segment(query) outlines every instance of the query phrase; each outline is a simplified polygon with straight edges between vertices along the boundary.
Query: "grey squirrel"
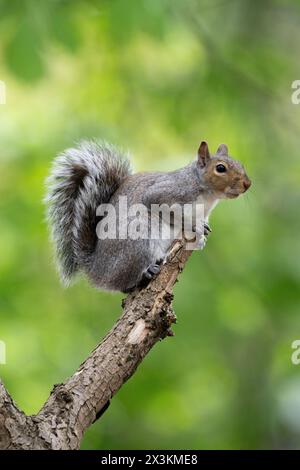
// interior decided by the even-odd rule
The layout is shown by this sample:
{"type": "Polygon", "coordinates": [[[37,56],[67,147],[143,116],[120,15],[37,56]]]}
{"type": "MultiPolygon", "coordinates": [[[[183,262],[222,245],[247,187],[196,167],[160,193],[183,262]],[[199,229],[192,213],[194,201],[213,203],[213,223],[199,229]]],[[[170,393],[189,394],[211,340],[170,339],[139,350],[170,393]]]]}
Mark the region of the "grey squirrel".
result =
{"type": "MultiPolygon", "coordinates": [[[[55,159],[51,173],[47,181],[48,189],[46,200],[48,207],[48,218],[50,222],[62,279],[67,285],[78,270],[84,272],[95,286],[102,289],[129,292],[159,272],[161,263],[166,257],[175,236],[168,239],[119,239],[99,239],[96,230],[106,218],[96,216],[98,205],[109,203],[117,209],[120,196],[126,196],[128,206],[138,203],[143,204],[149,211],[153,204],[179,205],[200,203],[204,205],[203,232],[200,237],[199,246],[202,246],[209,232],[208,219],[212,210],[220,199],[234,198],[247,191],[251,184],[242,164],[228,156],[228,147],[224,144],[220,145],[215,155],[211,156],[206,141],[200,144],[197,159],[183,168],[170,172],[142,173],[132,174],[128,158],[115,147],[104,142],[84,141],[76,148],[68,149],[55,159]]],[[[145,216],[140,221],[148,229],[149,217],[145,216]]],[[[117,213],[117,220],[121,215],[117,213]]],[[[175,222],[170,220],[169,225],[175,222]]]]}

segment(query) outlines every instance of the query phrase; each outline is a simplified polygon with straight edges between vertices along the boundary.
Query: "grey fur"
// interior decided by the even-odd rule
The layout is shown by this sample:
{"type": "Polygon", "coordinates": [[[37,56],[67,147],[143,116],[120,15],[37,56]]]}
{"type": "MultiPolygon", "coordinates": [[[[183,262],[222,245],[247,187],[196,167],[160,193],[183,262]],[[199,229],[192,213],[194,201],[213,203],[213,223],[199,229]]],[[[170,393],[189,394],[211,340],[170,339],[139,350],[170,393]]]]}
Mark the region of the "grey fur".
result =
{"type": "Polygon", "coordinates": [[[131,172],[129,160],[115,147],[105,142],[84,141],[76,148],[72,148],[67,150],[55,159],[51,173],[46,182],[48,190],[45,200],[48,207],[47,214],[51,226],[52,238],[55,244],[60,273],[64,283],[68,284],[75,273],[81,268],[88,269],[97,242],[96,227],[96,209],[99,204],[108,202],[113,194],[123,181],[131,172]]]}
{"type": "MultiPolygon", "coordinates": [[[[131,174],[129,161],[118,149],[104,142],[82,142],[78,148],[69,149],[55,160],[51,174],[47,181],[48,193],[46,200],[48,207],[48,216],[52,229],[52,236],[55,243],[62,278],[66,284],[78,270],[85,272],[92,283],[99,288],[127,292],[139,285],[151,272],[151,267],[158,265],[166,256],[175,235],[167,239],[111,239],[98,239],[96,232],[97,221],[96,210],[101,203],[111,203],[115,208],[118,220],[118,205],[120,196],[126,196],[128,208],[133,204],[142,203],[149,211],[138,221],[148,230],[150,221],[149,212],[151,204],[194,204],[198,202],[204,205],[204,223],[208,221],[209,214],[218,202],[228,191],[227,185],[221,192],[217,187],[214,165],[219,159],[210,157],[208,152],[205,164],[199,159],[181,169],[166,173],[145,173],[131,174]]],[[[226,163],[232,173],[230,177],[230,195],[245,192],[241,182],[248,180],[244,170],[240,164],[224,154],[228,147],[222,146],[221,160],[226,163]]],[[[199,240],[199,247],[203,247],[203,233],[199,240]]],[[[104,223],[105,217],[99,220],[100,227],[104,223]]],[[[223,181],[217,177],[218,182],[223,181]]]]}
{"type": "MultiPolygon", "coordinates": [[[[128,292],[141,282],[149,266],[159,263],[166,257],[173,239],[140,239],[134,240],[128,239],[110,239],[98,240],[92,264],[88,273],[89,277],[96,286],[106,289],[128,292]]],[[[142,203],[150,209],[151,204],[160,204],[165,203],[171,205],[175,202],[179,204],[192,203],[204,189],[201,184],[196,161],[191,164],[179,170],[167,173],[142,173],[134,174],[125,179],[109,201],[117,208],[119,196],[127,196],[128,207],[137,203],[142,203]]],[[[149,228],[149,217],[140,219],[141,225],[149,228]]]]}

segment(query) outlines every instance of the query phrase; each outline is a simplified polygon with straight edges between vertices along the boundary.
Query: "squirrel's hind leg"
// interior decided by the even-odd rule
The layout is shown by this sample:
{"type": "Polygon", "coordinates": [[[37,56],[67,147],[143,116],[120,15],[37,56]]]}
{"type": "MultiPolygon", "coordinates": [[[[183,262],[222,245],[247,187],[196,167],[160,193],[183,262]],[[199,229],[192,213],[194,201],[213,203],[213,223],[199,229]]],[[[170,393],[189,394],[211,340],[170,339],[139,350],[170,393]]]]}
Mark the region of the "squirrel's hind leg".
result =
{"type": "Polygon", "coordinates": [[[159,273],[161,268],[160,265],[155,263],[156,264],[151,264],[143,271],[141,279],[139,283],[138,282],[138,287],[143,287],[147,286],[150,281],[159,273]]]}
{"type": "Polygon", "coordinates": [[[122,291],[127,294],[128,294],[132,292],[138,287],[142,288],[147,286],[148,283],[159,273],[161,268],[159,264],[152,264],[148,266],[148,268],[144,271],[143,271],[141,279],[137,285],[132,287],[127,288],[122,291]]]}
{"type": "Polygon", "coordinates": [[[161,268],[159,264],[152,264],[148,266],[148,267],[143,273],[142,277],[144,277],[147,279],[151,280],[155,275],[159,273],[161,268]]]}

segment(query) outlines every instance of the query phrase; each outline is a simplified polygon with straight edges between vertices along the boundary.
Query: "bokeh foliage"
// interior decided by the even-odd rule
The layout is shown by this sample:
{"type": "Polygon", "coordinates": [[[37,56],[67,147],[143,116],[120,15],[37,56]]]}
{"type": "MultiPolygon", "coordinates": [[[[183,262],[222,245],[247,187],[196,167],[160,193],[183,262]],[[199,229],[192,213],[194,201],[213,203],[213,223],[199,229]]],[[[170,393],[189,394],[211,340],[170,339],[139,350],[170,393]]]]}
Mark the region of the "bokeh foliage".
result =
{"type": "Polygon", "coordinates": [[[262,448],[299,447],[300,427],[300,368],[291,363],[291,341],[300,338],[300,251],[299,247],[300,163],[299,155],[300,107],[291,104],[291,82],[299,78],[300,4],[295,0],[142,0],[42,0],[0,0],[0,79],[7,84],[7,104],[0,106],[0,248],[0,338],[7,344],[7,364],[1,366],[1,375],[18,405],[28,413],[37,412],[53,386],[71,374],[113,324],[119,315],[121,295],[97,292],[83,279],[66,291],[60,285],[53,261],[53,251],[49,242],[43,207],[44,181],[54,155],[81,138],[98,137],[105,138],[132,150],[136,170],[168,170],[184,165],[193,158],[200,139],[207,138],[213,151],[222,140],[228,144],[232,154],[244,163],[254,183],[250,193],[241,199],[221,203],[211,218],[213,233],[204,252],[193,254],[176,288],[174,305],[178,315],[175,337],[156,346],[133,377],[115,397],[109,410],[86,434],[82,448],[182,448],[262,448]]]}

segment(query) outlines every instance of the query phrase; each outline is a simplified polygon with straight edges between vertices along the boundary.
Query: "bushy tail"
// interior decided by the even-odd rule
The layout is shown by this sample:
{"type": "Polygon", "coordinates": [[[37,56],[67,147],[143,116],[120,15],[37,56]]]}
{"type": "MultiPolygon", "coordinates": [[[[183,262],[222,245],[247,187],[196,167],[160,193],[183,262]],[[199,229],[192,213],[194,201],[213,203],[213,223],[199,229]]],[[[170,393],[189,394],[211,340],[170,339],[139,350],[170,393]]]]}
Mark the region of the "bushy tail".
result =
{"type": "Polygon", "coordinates": [[[129,160],[115,147],[104,142],[92,142],[83,142],[76,148],[69,149],[55,159],[51,173],[47,180],[47,194],[45,200],[47,204],[47,214],[50,222],[52,235],[56,248],[56,252],[62,279],[68,285],[73,275],[82,267],[86,266],[94,251],[97,239],[96,230],[96,209],[102,203],[107,203],[125,178],[131,173],[129,160]]]}

